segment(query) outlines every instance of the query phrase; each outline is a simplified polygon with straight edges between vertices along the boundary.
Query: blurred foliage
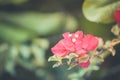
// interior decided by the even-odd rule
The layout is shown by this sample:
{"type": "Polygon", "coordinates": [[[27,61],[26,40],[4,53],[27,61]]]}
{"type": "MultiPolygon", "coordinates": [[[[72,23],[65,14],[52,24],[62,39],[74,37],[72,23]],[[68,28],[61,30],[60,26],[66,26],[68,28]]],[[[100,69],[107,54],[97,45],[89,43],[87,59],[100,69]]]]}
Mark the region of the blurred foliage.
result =
{"type": "Polygon", "coordinates": [[[64,15],[60,13],[48,14],[42,14],[30,12],[26,12],[28,13],[14,13],[10,14],[6,13],[1,13],[0,16],[1,14],[0,20],[1,24],[0,29],[1,30],[0,33],[0,38],[1,38],[8,41],[15,42],[19,42],[23,41],[22,42],[29,39],[33,38],[39,35],[42,36],[46,36],[51,34],[56,33],[61,29],[60,27],[63,23],[64,19],[64,15]]]}
{"type": "Polygon", "coordinates": [[[112,31],[110,31],[114,23],[108,24],[104,24],[100,23],[92,22],[86,19],[83,15],[83,13],[80,17],[80,18],[79,22],[80,20],[79,25],[79,29],[81,29],[86,33],[90,33],[103,38],[105,40],[106,40],[110,39],[114,37],[111,32],[112,31]],[[106,32],[107,32],[107,33],[106,34],[106,32]]]}
{"type": "Polygon", "coordinates": [[[5,70],[10,73],[13,74],[15,74],[15,66],[18,65],[19,65],[25,68],[33,71],[35,69],[40,66],[43,67],[46,65],[45,54],[45,50],[48,49],[49,45],[49,44],[48,40],[43,38],[44,39],[40,38],[42,39],[35,39],[31,42],[32,43],[28,45],[26,44],[19,44],[5,45],[6,44],[1,45],[1,47],[6,48],[7,48],[7,53],[6,51],[7,55],[5,57],[7,56],[8,57],[3,59],[7,59],[5,61],[5,70]]]}
{"type": "Polygon", "coordinates": [[[20,4],[26,2],[28,0],[0,0],[0,4],[10,4],[8,3],[16,4],[20,4]]]}
{"type": "Polygon", "coordinates": [[[111,0],[101,0],[103,1],[99,0],[85,0],[85,1],[83,5],[83,12],[86,18],[91,21],[99,23],[110,23],[114,21],[113,17],[113,13],[117,10],[116,9],[120,7],[120,0],[113,0],[115,1],[111,0]]]}
{"type": "MultiPolygon", "coordinates": [[[[58,68],[52,69],[52,64],[54,63],[48,63],[47,61],[48,57],[52,54],[50,50],[51,46],[52,46],[62,37],[58,36],[67,31],[72,32],[73,32],[80,29],[84,31],[86,33],[90,33],[96,35],[105,39],[106,40],[113,38],[114,35],[109,32],[114,23],[115,25],[112,15],[115,10],[119,7],[120,7],[120,1],[118,0],[102,0],[104,1],[99,0],[95,1],[96,0],[62,0],[58,2],[57,0],[51,0],[53,1],[47,0],[0,0],[0,66],[0,79],[3,80],[76,80],[79,78],[82,80],[86,79],[87,80],[84,76],[89,75],[91,75],[93,69],[94,70],[99,70],[99,65],[95,65],[91,64],[91,65],[92,66],[87,69],[88,70],[77,67],[69,71],[67,70],[66,66],[63,66],[58,68]],[[7,73],[11,76],[9,77],[5,75],[3,75],[7,73]],[[33,79],[33,75],[39,79],[33,79]],[[9,78],[12,76],[14,77],[11,79],[9,78]],[[90,72],[87,71],[91,70],[90,72]]],[[[109,70],[108,68],[106,71],[109,70]]]]}

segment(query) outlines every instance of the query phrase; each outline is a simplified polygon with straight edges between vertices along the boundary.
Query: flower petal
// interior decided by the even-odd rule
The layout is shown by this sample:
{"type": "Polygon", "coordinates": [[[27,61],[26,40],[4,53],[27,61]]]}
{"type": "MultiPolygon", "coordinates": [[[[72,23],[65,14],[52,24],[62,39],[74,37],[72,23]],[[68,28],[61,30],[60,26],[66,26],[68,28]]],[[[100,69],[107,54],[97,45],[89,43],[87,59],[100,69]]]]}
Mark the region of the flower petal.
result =
{"type": "Polygon", "coordinates": [[[70,39],[72,35],[73,34],[71,34],[68,32],[64,33],[63,34],[64,39],[70,39]]]}
{"type": "Polygon", "coordinates": [[[82,49],[82,41],[81,40],[77,40],[75,43],[75,44],[76,51],[78,51],[82,49]]]}
{"type": "Polygon", "coordinates": [[[75,51],[75,46],[73,42],[69,40],[65,39],[64,38],[63,42],[62,42],[65,48],[70,51],[73,52],[75,51]]]}
{"type": "Polygon", "coordinates": [[[114,14],[114,18],[116,22],[120,23],[120,7],[114,14]]]}
{"type": "Polygon", "coordinates": [[[97,37],[94,36],[90,34],[89,34],[85,35],[85,37],[83,39],[82,47],[86,50],[90,51],[88,50],[94,50],[98,45],[98,41],[97,37]]]}
{"type": "Polygon", "coordinates": [[[87,51],[83,49],[76,51],[77,54],[79,54],[79,56],[83,56],[85,53],[86,55],[88,51],[87,51]]]}
{"type": "Polygon", "coordinates": [[[65,57],[69,52],[70,51],[66,49],[63,44],[63,40],[60,40],[55,46],[51,48],[51,51],[57,56],[65,57]]]}
{"type": "Polygon", "coordinates": [[[74,37],[80,40],[83,38],[83,32],[82,31],[78,31],[74,33],[74,37]]]}
{"type": "Polygon", "coordinates": [[[88,68],[88,67],[90,64],[90,60],[86,61],[88,62],[83,62],[79,63],[79,67],[80,66],[84,68],[88,68]]]}

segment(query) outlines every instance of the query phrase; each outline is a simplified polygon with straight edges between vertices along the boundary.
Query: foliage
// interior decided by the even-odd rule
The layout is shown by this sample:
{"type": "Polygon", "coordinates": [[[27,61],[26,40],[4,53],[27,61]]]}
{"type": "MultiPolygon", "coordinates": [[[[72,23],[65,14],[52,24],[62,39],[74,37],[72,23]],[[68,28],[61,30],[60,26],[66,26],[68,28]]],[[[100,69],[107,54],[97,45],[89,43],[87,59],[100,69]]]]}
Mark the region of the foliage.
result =
{"type": "MultiPolygon", "coordinates": [[[[119,49],[114,48],[119,45],[120,41],[119,37],[120,35],[120,24],[118,20],[119,20],[119,12],[118,10],[117,18],[114,17],[115,13],[118,8],[120,8],[120,0],[70,0],[63,0],[59,1],[59,2],[55,0],[51,1],[47,0],[0,0],[0,10],[1,8],[0,15],[0,66],[0,80],[87,80],[87,78],[94,79],[98,80],[102,76],[108,75],[110,70],[115,71],[110,68],[110,63],[113,67],[117,65],[112,65],[111,62],[116,63],[118,63],[119,59],[119,57],[117,53],[119,53],[119,49]],[[79,30],[83,31],[86,34],[91,34],[96,36],[99,37],[99,44],[95,51],[90,51],[90,59],[91,63],[89,67],[85,69],[81,68],[78,64],[74,63],[74,59],[77,55],[73,53],[70,53],[65,59],[61,59],[61,57],[56,56],[52,56],[51,47],[57,43],[61,39],[61,35],[65,32],[69,32],[73,33],[79,30]],[[107,58],[111,58],[111,54],[117,61],[115,62],[110,59],[108,63],[106,60],[107,58]],[[98,74],[93,75],[94,71],[98,74]],[[47,62],[49,61],[55,61],[53,62],[47,62]],[[7,73],[10,76],[6,76],[7,73]],[[63,65],[66,64],[66,61],[68,65],[63,65]],[[53,64],[53,69],[52,67],[53,64]]],[[[88,60],[88,57],[84,56],[84,57],[80,58],[81,61],[88,60]]],[[[120,68],[115,68],[118,69],[120,68]]],[[[118,71],[120,70],[115,70],[118,71]]]]}
{"type": "Polygon", "coordinates": [[[114,21],[113,16],[113,15],[116,10],[116,9],[120,7],[120,1],[118,0],[113,0],[115,1],[111,0],[101,0],[103,1],[99,0],[85,0],[84,4],[83,5],[83,12],[86,18],[91,21],[99,23],[110,23],[114,21]]]}

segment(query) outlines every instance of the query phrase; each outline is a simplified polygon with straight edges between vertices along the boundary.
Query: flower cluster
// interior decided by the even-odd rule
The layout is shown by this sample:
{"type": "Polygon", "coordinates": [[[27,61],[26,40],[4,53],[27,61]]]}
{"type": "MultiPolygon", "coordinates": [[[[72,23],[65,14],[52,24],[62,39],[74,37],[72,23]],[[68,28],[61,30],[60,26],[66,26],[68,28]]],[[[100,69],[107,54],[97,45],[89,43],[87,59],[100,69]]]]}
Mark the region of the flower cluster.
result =
{"type": "Polygon", "coordinates": [[[116,22],[120,23],[120,8],[118,8],[116,12],[114,14],[114,18],[116,22]]]}
{"type": "Polygon", "coordinates": [[[71,53],[75,53],[77,56],[74,57],[75,61],[79,64],[78,65],[84,68],[87,68],[89,66],[90,62],[91,55],[90,57],[89,52],[90,51],[91,51],[95,50],[98,45],[98,38],[90,34],[88,34],[84,35],[82,31],[78,31],[76,32],[71,34],[68,32],[64,33],[63,36],[64,38],[58,42],[55,46],[51,48],[51,50],[55,56],[60,57],[63,59],[68,57],[71,53]]]}

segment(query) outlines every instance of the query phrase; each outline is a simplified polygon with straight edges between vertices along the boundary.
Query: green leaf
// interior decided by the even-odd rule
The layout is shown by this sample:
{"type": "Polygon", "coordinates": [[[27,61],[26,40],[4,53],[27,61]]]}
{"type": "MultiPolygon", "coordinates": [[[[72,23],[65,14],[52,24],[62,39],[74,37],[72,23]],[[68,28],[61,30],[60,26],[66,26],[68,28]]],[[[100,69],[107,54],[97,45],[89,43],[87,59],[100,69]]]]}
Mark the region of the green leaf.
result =
{"type": "Polygon", "coordinates": [[[70,70],[79,64],[76,62],[72,62],[69,66],[68,70],[70,70]]]}
{"type": "Polygon", "coordinates": [[[48,61],[50,62],[51,61],[59,61],[58,57],[54,55],[50,57],[49,57],[48,61]]]}
{"type": "Polygon", "coordinates": [[[33,40],[33,44],[34,44],[45,50],[49,48],[49,41],[45,38],[37,38],[33,40]]]}
{"type": "Polygon", "coordinates": [[[75,53],[70,53],[68,56],[68,60],[67,64],[69,65],[71,62],[71,61],[74,57],[78,57],[79,56],[75,53]]]}
{"type": "Polygon", "coordinates": [[[45,61],[46,63],[45,56],[45,50],[42,50],[44,49],[37,47],[39,46],[33,45],[32,46],[32,53],[34,56],[34,60],[33,61],[36,66],[45,66],[45,61]]]}
{"type": "Polygon", "coordinates": [[[20,51],[20,53],[24,59],[28,59],[30,57],[31,53],[31,48],[29,46],[25,45],[21,45],[19,49],[20,51]]]}
{"type": "Polygon", "coordinates": [[[14,75],[15,73],[15,65],[14,60],[8,60],[5,65],[5,70],[11,74],[14,75]]]}
{"type": "Polygon", "coordinates": [[[61,32],[63,23],[64,23],[64,19],[65,19],[63,14],[61,13],[45,13],[47,14],[40,13],[30,12],[26,12],[24,13],[0,13],[0,38],[6,41],[13,42],[23,42],[27,40],[29,40],[38,36],[47,36],[61,32]]]}
{"type": "Polygon", "coordinates": [[[113,43],[109,40],[107,40],[104,45],[104,49],[105,47],[106,49],[110,47],[111,47],[111,43],[113,43]]]}
{"type": "Polygon", "coordinates": [[[114,55],[115,57],[116,51],[112,46],[109,50],[112,54],[113,57],[114,55]]]}
{"type": "Polygon", "coordinates": [[[86,18],[91,21],[101,23],[110,23],[114,21],[113,17],[113,13],[117,10],[116,9],[120,7],[120,0],[85,0],[84,4],[83,5],[83,13],[86,18]]]}
{"type": "Polygon", "coordinates": [[[120,27],[119,29],[118,25],[114,25],[112,29],[111,30],[112,33],[117,36],[120,34],[120,27]]]}
{"type": "Polygon", "coordinates": [[[16,45],[12,45],[9,49],[9,53],[8,56],[7,60],[8,58],[7,62],[5,64],[5,70],[10,73],[14,75],[15,73],[15,65],[16,63],[15,62],[18,57],[18,53],[19,55],[18,50],[18,49],[16,45]]]}
{"type": "Polygon", "coordinates": [[[104,62],[104,58],[103,57],[99,55],[95,55],[96,60],[101,61],[99,62],[104,62]]]}
{"type": "Polygon", "coordinates": [[[114,37],[109,34],[112,34],[111,31],[110,31],[113,24],[105,24],[97,23],[89,21],[82,15],[80,17],[79,25],[80,25],[79,29],[83,30],[85,34],[86,32],[88,35],[88,33],[101,37],[105,40],[111,39],[114,37]],[[107,34],[106,32],[107,29],[107,34]]]}
{"type": "Polygon", "coordinates": [[[53,68],[60,66],[62,63],[60,62],[56,62],[53,66],[53,68]]]}
{"type": "Polygon", "coordinates": [[[85,56],[81,56],[79,59],[79,62],[84,62],[88,61],[89,57],[89,55],[83,55],[85,56]]]}
{"type": "Polygon", "coordinates": [[[3,40],[10,42],[15,42],[13,43],[18,42],[22,42],[29,39],[34,37],[34,33],[31,32],[27,30],[21,28],[17,28],[17,26],[13,25],[9,25],[4,23],[0,23],[0,38],[3,40]],[[15,27],[15,28],[14,29],[14,27],[15,27]]]}
{"type": "Polygon", "coordinates": [[[69,55],[69,59],[70,58],[78,57],[79,56],[75,53],[70,53],[69,55]]]}
{"type": "Polygon", "coordinates": [[[24,13],[19,13],[15,14],[15,13],[10,14],[9,12],[9,14],[5,13],[0,13],[1,15],[0,19],[1,18],[3,20],[5,21],[3,22],[9,22],[7,23],[18,25],[14,27],[17,27],[22,28],[28,30],[32,32],[36,32],[35,33],[40,35],[43,36],[47,36],[54,33],[59,32],[61,28],[61,26],[63,23],[64,19],[65,19],[63,14],[61,13],[51,13],[53,14],[49,13],[43,14],[43,13],[28,12],[24,13]]]}
{"type": "Polygon", "coordinates": [[[69,79],[74,79],[72,80],[76,79],[74,80],[79,80],[79,74],[74,72],[75,73],[73,73],[69,75],[68,76],[69,79]]]}

